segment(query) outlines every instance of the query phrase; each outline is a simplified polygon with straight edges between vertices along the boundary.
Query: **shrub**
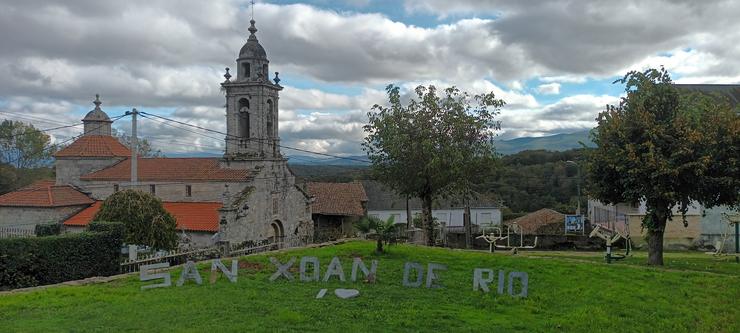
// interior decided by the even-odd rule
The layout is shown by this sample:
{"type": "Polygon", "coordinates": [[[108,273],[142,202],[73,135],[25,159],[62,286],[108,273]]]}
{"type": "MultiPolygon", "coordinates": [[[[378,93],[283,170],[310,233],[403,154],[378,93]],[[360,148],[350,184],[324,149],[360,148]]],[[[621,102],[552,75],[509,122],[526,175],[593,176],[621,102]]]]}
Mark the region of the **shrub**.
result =
{"type": "Polygon", "coordinates": [[[39,224],[35,226],[35,235],[39,237],[47,236],[58,235],[61,233],[61,224],[57,223],[50,223],[46,224],[39,224]]]}
{"type": "Polygon", "coordinates": [[[164,209],[162,201],[150,193],[134,190],[124,190],[109,196],[102,205],[100,210],[92,220],[97,221],[119,221],[125,225],[125,242],[129,244],[146,245],[156,249],[167,250],[173,249],[177,246],[178,238],[176,231],[176,219],[164,209]]]}
{"type": "Polygon", "coordinates": [[[123,243],[123,228],[108,226],[109,230],[101,232],[88,232],[42,237],[0,239],[0,289],[8,289],[50,284],[96,276],[104,276],[113,275],[119,273],[120,250],[123,243]]]}

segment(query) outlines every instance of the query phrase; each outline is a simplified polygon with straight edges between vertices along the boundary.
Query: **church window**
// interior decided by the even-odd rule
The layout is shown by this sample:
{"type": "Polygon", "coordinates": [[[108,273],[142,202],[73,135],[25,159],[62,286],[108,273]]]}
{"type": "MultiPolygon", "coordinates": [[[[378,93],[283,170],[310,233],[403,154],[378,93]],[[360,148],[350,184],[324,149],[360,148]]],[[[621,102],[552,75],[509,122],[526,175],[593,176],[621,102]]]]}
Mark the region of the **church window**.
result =
{"type": "Polygon", "coordinates": [[[265,79],[265,80],[269,80],[268,67],[268,65],[267,64],[263,64],[263,71],[265,79]]]}
{"type": "Polygon", "coordinates": [[[267,100],[267,133],[268,137],[274,137],[273,120],[274,122],[273,116],[274,118],[273,111],[273,104],[271,100],[267,100]]]}
{"type": "Polygon", "coordinates": [[[279,208],[279,203],[278,198],[273,198],[273,214],[278,214],[279,208]]]}
{"type": "Polygon", "coordinates": [[[238,113],[239,121],[239,136],[243,138],[250,138],[250,123],[249,106],[249,102],[246,98],[242,98],[239,102],[239,115],[238,113]]]}
{"type": "Polygon", "coordinates": [[[244,76],[246,78],[250,78],[251,74],[251,72],[250,63],[246,62],[242,64],[243,68],[244,76]]]}
{"type": "Polygon", "coordinates": [[[152,184],[149,186],[149,190],[151,194],[156,194],[156,186],[153,184],[152,184]]]}
{"type": "Polygon", "coordinates": [[[192,189],[191,185],[186,185],[186,194],[185,192],[186,197],[191,197],[192,195],[192,189]]]}

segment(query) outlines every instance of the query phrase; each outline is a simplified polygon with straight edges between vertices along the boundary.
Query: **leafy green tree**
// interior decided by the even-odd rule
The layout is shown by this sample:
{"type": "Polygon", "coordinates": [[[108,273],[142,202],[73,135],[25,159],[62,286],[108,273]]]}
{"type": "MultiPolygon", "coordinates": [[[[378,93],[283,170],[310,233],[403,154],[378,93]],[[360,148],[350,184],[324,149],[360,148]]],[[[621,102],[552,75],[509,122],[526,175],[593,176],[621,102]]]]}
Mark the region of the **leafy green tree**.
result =
{"type": "Polygon", "coordinates": [[[696,201],[706,207],[718,205],[737,205],[740,201],[740,119],[727,102],[718,97],[679,92],[673,84],[667,71],[661,68],[627,73],[623,79],[616,81],[625,84],[626,97],[622,98],[619,105],[609,107],[597,117],[598,125],[591,135],[597,147],[589,156],[590,193],[602,202],[615,204],[621,202],[637,203],[644,200],[648,211],[642,222],[643,227],[647,229],[648,265],[663,265],[663,236],[667,222],[672,218],[674,207],[681,213],[686,226],[685,214],[691,201],[696,201]]]}
{"type": "Polygon", "coordinates": [[[393,215],[388,220],[384,221],[376,217],[366,217],[354,223],[355,228],[359,231],[365,234],[374,233],[377,235],[376,252],[381,253],[383,252],[383,243],[388,244],[394,239],[396,230],[393,215]]]}
{"type": "Polygon", "coordinates": [[[20,121],[14,121],[5,119],[0,125],[0,163],[9,164],[17,168],[36,168],[49,165],[53,154],[56,150],[55,146],[50,143],[50,136],[40,131],[30,124],[26,124],[20,121]]]}
{"type": "Polygon", "coordinates": [[[490,168],[496,156],[493,144],[494,131],[501,127],[493,118],[505,103],[490,93],[473,96],[454,87],[443,90],[441,97],[434,86],[418,86],[413,97],[404,105],[399,87],[390,85],[386,88],[389,99],[389,106],[375,105],[368,114],[369,122],[364,128],[366,135],[363,147],[372,163],[372,172],[374,177],[400,194],[420,198],[422,202],[422,212],[429,245],[435,244],[432,220],[432,203],[435,198],[457,195],[463,196],[470,195],[472,182],[490,168]]]}
{"type": "MultiPolygon", "coordinates": [[[[137,138],[139,155],[143,157],[165,157],[164,153],[160,150],[155,148],[147,139],[143,138],[137,138]]],[[[131,136],[121,130],[113,129],[113,136],[117,137],[119,141],[127,147],[131,148],[131,136]]]]}
{"type": "Polygon", "coordinates": [[[178,238],[176,231],[176,219],[168,212],[164,208],[161,200],[151,194],[135,190],[124,190],[109,196],[103,203],[99,211],[94,218],[94,221],[122,222],[125,226],[125,243],[132,244],[147,245],[155,249],[170,250],[177,246],[178,238]]]}

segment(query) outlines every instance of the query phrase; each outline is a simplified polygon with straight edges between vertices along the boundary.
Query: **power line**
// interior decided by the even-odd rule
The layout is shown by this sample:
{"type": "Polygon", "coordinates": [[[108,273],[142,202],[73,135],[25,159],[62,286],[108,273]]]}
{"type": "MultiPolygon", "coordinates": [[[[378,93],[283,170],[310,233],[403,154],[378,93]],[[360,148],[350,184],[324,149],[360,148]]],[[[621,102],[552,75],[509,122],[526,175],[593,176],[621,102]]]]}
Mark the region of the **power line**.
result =
{"type": "Polygon", "coordinates": [[[51,128],[43,129],[38,129],[34,128],[25,130],[23,133],[14,134],[9,136],[1,137],[0,138],[1,139],[12,139],[32,133],[40,133],[57,130],[67,128],[79,126],[84,124],[78,123],[74,123],[76,124],[73,124],[61,126],[51,128]]]}
{"type": "Polygon", "coordinates": [[[229,137],[241,140],[246,140],[263,142],[267,141],[268,144],[275,145],[281,148],[303,152],[317,155],[341,159],[356,161],[364,163],[372,163],[369,161],[355,158],[336,155],[313,151],[306,149],[299,148],[281,145],[275,143],[271,140],[262,139],[258,138],[245,138],[215,130],[192,124],[172,119],[157,115],[151,114],[144,112],[140,112],[143,114],[148,115],[168,121],[195,128],[205,131],[216,133],[229,137]]]}
{"type": "MultiPolygon", "coordinates": [[[[61,142],[46,146],[34,154],[41,154],[49,150],[62,145],[66,143],[77,139],[85,135],[83,133],[77,136],[73,136],[61,142]]],[[[22,159],[23,159],[23,156],[20,156],[14,160],[6,162],[8,164],[14,165],[22,159]]],[[[111,118],[111,122],[114,122],[126,116],[126,114],[124,114],[111,118]]],[[[95,131],[108,124],[101,124],[91,130],[95,131]]]]}

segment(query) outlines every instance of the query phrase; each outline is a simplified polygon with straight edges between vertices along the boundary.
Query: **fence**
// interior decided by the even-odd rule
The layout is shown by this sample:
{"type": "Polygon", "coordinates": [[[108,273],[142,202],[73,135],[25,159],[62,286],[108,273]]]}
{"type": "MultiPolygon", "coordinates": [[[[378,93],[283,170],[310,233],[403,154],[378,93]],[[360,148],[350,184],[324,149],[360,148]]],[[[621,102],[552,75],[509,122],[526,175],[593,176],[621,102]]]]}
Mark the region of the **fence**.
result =
{"type": "Polygon", "coordinates": [[[224,257],[232,257],[264,252],[279,249],[305,246],[312,243],[312,238],[305,236],[303,237],[290,237],[274,238],[257,241],[248,241],[240,244],[232,245],[227,248],[217,246],[192,250],[180,251],[176,250],[163,253],[157,253],[137,258],[136,260],[125,260],[120,264],[122,273],[126,273],[139,271],[141,266],[150,264],[168,262],[172,266],[182,264],[190,260],[196,261],[224,257]]]}
{"type": "Polygon", "coordinates": [[[16,227],[0,227],[0,238],[6,238],[29,237],[35,237],[35,231],[32,229],[16,227]]]}

